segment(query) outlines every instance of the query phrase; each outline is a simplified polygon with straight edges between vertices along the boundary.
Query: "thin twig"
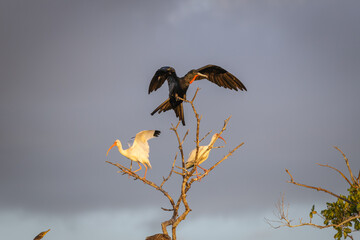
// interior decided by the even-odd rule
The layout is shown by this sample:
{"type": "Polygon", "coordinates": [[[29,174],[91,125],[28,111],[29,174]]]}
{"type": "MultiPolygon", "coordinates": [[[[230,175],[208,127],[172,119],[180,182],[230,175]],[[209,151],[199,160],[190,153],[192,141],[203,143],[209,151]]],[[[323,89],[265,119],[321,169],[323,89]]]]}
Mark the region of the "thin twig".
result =
{"type": "Polygon", "coordinates": [[[173,172],[179,175],[183,176],[187,175],[186,174],[178,172],[174,170],[173,172]]]}
{"type": "Polygon", "coordinates": [[[187,130],[182,140],[181,144],[183,144],[189,132],[189,130],[187,130]]]}
{"type": "MultiPolygon", "coordinates": [[[[182,142],[180,141],[180,137],[177,131],[177,129],[179,125],[180,121],[179,121],[176,127],[172,126],[174,125],[172,124],[171,123],[172,127],[170,130],[173,130],[177,138],[179,146],[178,147],[180,151],[182,163],[183,168],[185,168],[184,155],[183,151],[182,142]]],[[[183,138],[184,140],[187,134],[186,132],[183,138]]]]}
{"type": "Polygon", "coordinates": [[[352,185],[350,181],[348,179],[341,171],[336,168],[329,165],[325,165],[317,163],[317,165],[324,167],[327,167],[332,169],[336,171],[340,174],[341,174],[342,177],[348,182],[350,186],[352,185]]]}
{"type": "Polygon", "coordinates": [[[165,182],[168,181],[172,174],[174,170],[175,163],[177,158],[177,153],[176,153],[172,166],[172,167],[169,174],[167,178],[163,178],[163,181],[160,185],[161,189],[162,188],[165,182]]]}
{"type": "Polygon", "coordinates": [[[310,226],[315,227],[321,229],[332,227],[341,227],[345,224],[355,219],[360,219],[360,215],[356,215],[349,218],[338,224],[320,225],[308,222],[302,223],[296,225],[286,224],[288,223],[279,226],[275,228],[283,227],[281,226],[286,226],[292,228],[303,226],[310,226]]]}
{"type": "MultiPolygon", "coordinates": [[[[312,223],[310,218],[310,222],[303,222],[301,218],[300,217],[299,224],[293,225],[291,224],[293,220],[288,219],[288,206],[286,210],[285,209],[284,197],[282,196],[281,200],[278,201],[277,206],[278,212],[278,216],[279,220],[272,220],[266,219],[266,221],[271,227],[276,228],[284,227],[284,226],[292,228],[303,226],[310,226],[321,229],[332,227],[341,227],[345,224],[355,219],[360,219],[360,215],[356,215],[349,218],[345,220],[338,224],[320,225],[312,223]],[[279,223],[278,227],[270,223],[279,223]]],[[[317,214],[317,215],[321,217],[321,215],[317,214]]]]}
{"type": "Polygon", "coordinates": [[[215,146],[217,147],[212,147],[212,149],[224,148],[226,146],[215,146]]]}
{"type": "Polygon", "coordinates": [[[353,175],[352,171],[350,167],[349,162],[346,156],[342,151],[341,149],[335,146],[334,147],[335,149],[339,151],[342,155],[346,163],[350,176],[354,184],[358,185],[359,187],[359,184],[355,179],[353,175]]]}
{"type": "Polygon", "coordinates": [[[202,142],[212,131],[212,130],[208,132],[199,142],[202,142]]]}
{"type": "Polygon", "coordinates": [[[167,211],[174,211],[174,209],[169,209],[161,207],[162,210],[167,211]]]}

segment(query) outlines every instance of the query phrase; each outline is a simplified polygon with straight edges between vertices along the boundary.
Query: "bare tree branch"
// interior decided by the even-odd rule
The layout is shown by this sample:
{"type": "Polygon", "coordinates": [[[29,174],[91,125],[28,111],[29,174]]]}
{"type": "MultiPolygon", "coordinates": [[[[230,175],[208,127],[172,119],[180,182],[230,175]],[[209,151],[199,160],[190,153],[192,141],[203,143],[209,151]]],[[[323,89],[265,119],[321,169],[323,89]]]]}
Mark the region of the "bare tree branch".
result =
{"type": "Polygon", "coordinates": [[[182,142],[181,140],[181,144],[183,144],[189,132],[189,130],[187,130],[184,136],[182,142]]]}
{"type": "MultiPolygon", "coordinates": [[[[197,125],[196,134],[196,150],[195,159],[198,159],[199,145],[200,141],[199,140],[199,135],[200,129],[199,131],[200,125],[200,123],[202,116],[199,117],[199,116],[194,105],[194,101],[200,88],[197,88],[196,92],[195,92],[194,96],[191,101],[189,101],[185,99],[178,97],[178,99],[179,99],[190,104],[191,104],[196,119],[197,121],[196,127],[197,125]]],[[[196,170],[197,165],[193,168],[196,170]]],[[[185,166],[185,161],[183,166],[184,168],[185,166]]]]}
{"type": "Polygon", "coordinates": [[[206,134],[205,135],[199,142],[202,142],[212,131],[213,130],[210,131],[206,134]]]}
{"type": "MultiPolygon", "coordinates": [[[[294,224],[296,225],[290,224],[294,221],[288,218],[288,206],[285,210],[284,196],[283,198],[283,195],[281,201],[280,199],[277,205],[278,213],[277,218],[278,216],[279,220],[272,220],[266,219],[266,222],[272,227],[276,229],[282,227],[286,226],[287,227],[294,228],[304,226],[310,226],[321,229],[332,227],[341,227],[345,225],[347,223],[351,221],[356,219],[360,219],[360,215],[356,215],[346,219],[338,224],[321,225],[312,223],[311,220],[308,222],[302,222],[302,219],[299,220],[299,224],[294,224]],[[278,223],[280,224],[276,226],[271,223],[278,223]]],[[[317,215],[321,217],[321,215],[317,214],[317,215]]]]}
{"type": "MultiPolygon", "coordinates": [[[[173,130],[177,138],[179,146],[178,147],[180,151],[182,163],[183,168],[185,168],[185,163],[183,149],[182,145],[182,141],[180,141],[180,137],[177,131],[178,125],[179,127],[180,119],[178,123],[175,128],[173,124],[171,124],[172,126],[173,127],[169,129],[172,130],[173,130]]],[[[183,138],[184,140],[185,138],[187,134],[188,133],[186,133],[183,138]]]]}
{"type": "Polygon", "coordinates": [[[109,161],[104,161],[119,168],[121,173],[127,174],[132,177],[135,179],[133,180],[140,180],[146,184],[150,186],[163,193],[168,199],[173,207],[175,206],[174,202],[171,196],[161,187],[157,185],[153,182],[147,179],[141,177],[137,174],[129,169],[118,163],[113,163],[109,161]]]}
{"type": "Polygon", "coordinates": [[[345,198],[338,195],[330,191],[323,188],[317,187],[315,187],[299,183],[295,182],[292,176],[288,170],[289,169],[285,169],[289,176],[290,176],[291,180],[286,182],[290,183],[307,188],[313,189],[319,191],[325,192],[335,197],[343,200],[344,201],[349,203],[350,204],[356,205],[356,203],[354,203],[345,198]]]}
{"type": "Polygon", "coordinates": [[[169,209],[161,207],[162,210],[167,211],[174,211],[174,209],[169,209]]]}
{"type": "Polygon", "coordinates": [[[325,165],[317,163],[317,165],[324,167],[327,167],[332,169],[336,171],[340,174],[341,174],[342,177],[348,182],[350,186],[352,185],[350,181],[348,179],[341,171],[336,168],[329,165],[325,165]]]}
{"type": "Polygon", "coordinates": [[[360,186],[359,182],[357,181],[356,180],[353,175],[352,171],[350,167],[349,162],[346,156],[342,151],[342,150],[335,146],[334,147],[335,149],[339,151],[342,155],[344,159],[346,164],[351,178],[354,184],[357,184],[355,185],[360,186]]]}
{"type": "Polygon", "coordinates": [[[172,167],[169,174],[167,178],[164,178],[163,176],[163,181],[160,185],[161,189],[162,187],[166,181],[168,181],[174,171],[174,168],[177,157],[177,153],[176,153],[172,166],[172,167]]]}

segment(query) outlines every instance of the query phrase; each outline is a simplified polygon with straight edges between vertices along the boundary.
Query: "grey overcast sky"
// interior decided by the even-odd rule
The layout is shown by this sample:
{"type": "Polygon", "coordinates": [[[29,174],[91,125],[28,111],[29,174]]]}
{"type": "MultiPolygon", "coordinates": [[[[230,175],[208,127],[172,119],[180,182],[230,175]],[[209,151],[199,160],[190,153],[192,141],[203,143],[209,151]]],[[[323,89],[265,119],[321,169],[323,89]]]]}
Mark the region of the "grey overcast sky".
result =
{"type": "MultiPolygon", "coordinates": [[[[139,182],[135,182],[117,173],[117,169],[104,162],[108,160],[129,163],[117,150],[112,150],[106,159],[105,152],[117,137],[125,143],[138,132],[145,129],[160,129],[162,133],[160,137],[150,141],[150,159],[153,169],[149,170],[147,177],[158,183],[167,174],[177,150],[176,138],[169,128],[177,122],[173,111],[150,117],[150,112],[166,98],[168,90],[166,84],[154,93],[147,95],[148,85],[157,68],[167,65],[173,66],[180,77],[191,69],[210,64],[220,65],[238,77],[247,86],[248,92],[236,92],[221,88],[205,80],[194,83],[187,94],[192,97],[197,87],[201,87],[196,102],[197,111],[203,115],[201,134],[211,130],[218,131],[227,117],[233,115],[224,136],[228,143],[225,148],[213,150],[204,167],[208,166],[242,141],[246,144],[203,181],[192,188],[188,195],[192,211],[178,229],[178,239],[256,239],[260,240],[291,239],[332,239],[333,230],[299,229],[272,229],[265,223],[264,218],[273,218],[274,205],[282,192],[290,206],[291,218],[306,217],[313,203],[321,209],[326,201],[335,200],[329,196],[290,185],[284,169],[288,167],[298,181],[327,188],[338,193],[345,193],[346,183],[330,169],[319,168],[315,163],[326,163],[346,171],[342,157],[332,146],[339,146],[347,155],[354,169],[360,169],[360,93],[360,24],[360,1],[317,0],[232,1],[228,0],[140,1],[91,1],[79,0],[49,1],[1,0],[0,5],[0,190],[0,232],[3,239],[31,239],[42,230],[52,229],[45,238],[50,240],[77,239],[118,239],[137,240],[161,231],[160,223],[170,216],[159,207],[170,207],[162,195],[139,182]]],[[[185,146],[185,155],[193,149],[195,123],[190,106],[185,105],[186,127],[179,128],[182,135],[189,128],[192,132],[185,146]]],[[[170,193],[177,194],[179,178],[175,176],[166,186],[170,193]]]]}

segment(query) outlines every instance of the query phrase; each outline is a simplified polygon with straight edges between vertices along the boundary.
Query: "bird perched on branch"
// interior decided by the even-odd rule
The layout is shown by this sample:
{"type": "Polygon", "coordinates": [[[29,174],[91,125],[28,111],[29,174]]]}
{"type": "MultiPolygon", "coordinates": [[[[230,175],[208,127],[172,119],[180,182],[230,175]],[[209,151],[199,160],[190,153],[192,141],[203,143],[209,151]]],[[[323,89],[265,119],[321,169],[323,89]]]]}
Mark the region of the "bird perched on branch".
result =
{"type": "Polygon", "coordinates": [[[174,68],[167,66],[165,66],[157,70],[150,83],[148,91],[149,95],[153,91],[155,91],[162,86],[166,79],[168,81],[169,91],[169,98],[157,107],[150,115],[154,115],[157,111],[159,113],[167,111],[173,109],[177,117],[181,120],[183,125],[185,125],[185,123],[182,100],[178,98],[186,99],[186,93],[189,86],[195,81],[203,79],[207,79],[221,87],[228,88],[231,90],[239,91],[238,90],[244,91],[242,90],[248,91],[247,90],[243,83],[239,80],[233,75],[224,69],[218,66],[214,65],[206,65],[206,66],[196,69],[191,70],[184,76],[180,78],[177,75],[174,68]]]}
{"type": "MultiPolygon", "coordinates": [[[[222,139],[225,143],[226,145],[226,141],[217,133],[213,135],[209,144],[205,146],[199,146],[197,163],[198,161],[198,166],[206,172],[208,171],[208,170],[201,167],[200,164],[204,162],[209,156],[211,149],[209,146],[213,145],[218,138],[222,139]]],[[[188,160],[187,160],[185,165],[186,169],[188,169],[194,167],[196,163],[196,149],[197,148],[193,149],[189,155],[188,160]]],[[[196,170],[196,174],[198,175],[197,168],[196,170]]]]}
{"type": "Polygon", "coordinates": [[[38,234],[34,239],[35,240],[39,240],[43,238],[50,230],[49,228],[47,231],[44,231],[38,234]]]}
{"type": "Polygon", "coordinates": [[[107,156],[109,152],[114,146],[117,146],[120,153],[129,159],[133,161],[138,162],[139,166],[139,167],[140,168],[133,172],[136,172],[142,169],[141,165],[139,164],[141,163],[145,166],[145,170],[144,179],[146,178],[147,168],[147,167],[152,168],[149,159],[149,149],[148,140],[152,138],[157,137],[162,133],[158,130],[145,130],[136,134],[135,139],[132,145],[132,146],[125,150],[122,148],[122,144],[118,138],[114,143],[108,150],[106,154],[107,156]]]}
{"type": "Polygon", "coordinates": [[[146,240],[171,240],[170,236],[166,234],[162,234],[161,233],[157,234],[147,237],[146,240]]]}

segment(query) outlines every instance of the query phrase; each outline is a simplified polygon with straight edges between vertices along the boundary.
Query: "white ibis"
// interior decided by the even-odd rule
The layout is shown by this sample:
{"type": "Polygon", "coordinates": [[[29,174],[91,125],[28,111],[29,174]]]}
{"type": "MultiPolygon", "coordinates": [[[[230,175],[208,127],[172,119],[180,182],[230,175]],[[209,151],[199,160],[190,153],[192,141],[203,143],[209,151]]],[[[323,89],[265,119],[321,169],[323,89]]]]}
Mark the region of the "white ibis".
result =
{"type": "Polygon", "coordinates": [[[122,147],[121,141],[117,139],[114,143],[108,150],[106,154],[107,155],[110,150],[115,146],[117,146],[120,153],[129,159],[133,161],[138,162],[140,168],[133,172],[136,172],[142,169],[141,165],[139,164],[142,163],[145,167],[145,173],[144,178],[146,178],[147,168],[147,167],[152,168],[149,159],[149,149],[148,140],[152,138],[157,137],[162,133],[158,130],[145,130],[136,134],[135,139],[132,145],[132,146],[125,150],[122,147]]]}
{"type": "Polygon", "coordinates": [[[167,110],[173,109],[177,117],[181,120],[183,125],[185,125],[185,122],[183,110],[182,100],[178,99],[177,97],[184,99],[186,99],[186,93],[189,86],[196,80],[207,79],[221,87],[228,88],[232,90],[238,91],[238,89],[242,91],[247,90],[243,83],[239,80],[233,75],[224,69],[218,66],[214,65],[206,65],[206,66],[196,69],[191,70],[184,76],[180,78],[177,76],[174,68],[167,66],[161,68],[157,70],[150,83],[148,91],[149,95],[153,91],[155,91],[162,86],[166,79],[168,81],[169,91],[169,98],[157,107],[150,115],[154,115],[157,111],[159,113],[169,111],[167,110]]]}
{"type": "MultiPolygon", "coordinates": [[[[213,144],[217,139],[217,138],[221,138],[226,144],[226,141],[217,133],[213,135],[209,144],[205,146],[199,146],[198,157],[198,161],[197,159],[198,165],[198,166],[206,172],[208,171],[208,170],[201,167],[200,164],[204,162],[209,156],[211,149],[209,149],[209,146],[213,144]]],[[[191,151],[185,165],[186,169],[188,169],[194,167],[195,163],[196,151],[196,147],[195,149],[191,151]]],[[[198,174],[197,171],[196,169],[196,173],[198,174]]]]}

